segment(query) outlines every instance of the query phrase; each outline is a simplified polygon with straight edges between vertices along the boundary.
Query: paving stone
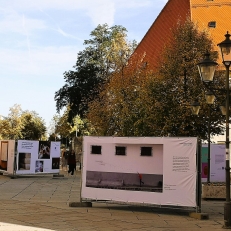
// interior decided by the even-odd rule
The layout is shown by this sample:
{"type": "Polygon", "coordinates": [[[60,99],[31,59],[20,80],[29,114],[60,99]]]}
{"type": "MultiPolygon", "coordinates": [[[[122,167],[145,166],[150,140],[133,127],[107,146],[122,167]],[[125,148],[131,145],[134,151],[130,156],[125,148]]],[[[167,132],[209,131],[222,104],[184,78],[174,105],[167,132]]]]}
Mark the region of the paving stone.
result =
{"type": "Polygon", "coordinates": [[[84,231],[147,231],[193,231],[198,230],[203,231],[205,230],[214,231],[225,230],[222,228],[224,216],[224,201],[202,201],[202,211],[209,214],[209,220],[197,220],[188,216],[186,211],[181,211],[140,206],[120,205],[108,203],[101,203],[93,202],[91,208],[77,207],[69,207],[69,202],[80,202],[80,172],[73,177],[65,175],[65,180],[61,179],[53,179],[53,175],[39,176],[34,177],[30,176],[28,178],[25,176],[13,179],[0,174],[0,231],[17,230],[23,231],[42,230],[69,231],[75,230],[84,231]]]}

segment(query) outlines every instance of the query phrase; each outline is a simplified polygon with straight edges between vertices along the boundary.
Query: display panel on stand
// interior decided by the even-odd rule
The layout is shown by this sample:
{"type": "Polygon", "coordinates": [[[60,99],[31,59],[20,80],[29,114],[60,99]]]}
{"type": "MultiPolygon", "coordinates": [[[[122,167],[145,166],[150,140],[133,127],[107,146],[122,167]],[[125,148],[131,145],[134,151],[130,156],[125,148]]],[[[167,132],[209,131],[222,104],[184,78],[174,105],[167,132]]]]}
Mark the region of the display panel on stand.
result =
{"type": "Polygon", "coordinates": [[[151,137],[94,137],[86,136],[83,142],[83,161],[82,188],[81,195],[82,199],[93,200],[108,200],[120,202],[125,202],[164,205],[171,205],[196,207],[196,181],[197,173],[196,166],[197,138],[175,138],[165,137],[161,138],[151,137]]]}
{"type": "Polygon", "coordinates": [[[60,157],[60,142],[37,141],[21,140],[18,141],[17,152],[17,167],[16,174],[25,174],[46,173],[59,173],[60,157]]]}
{"type": "MultiPolygon", "coordinates": [[[[226,177],[225,172],[226,160],[225,162],[226,155],[225,148],[225,144],[210,144],[210,182],[225,182],[226,177]]],[[[203,144],[202,147],[202,169],[201,174],[202,178],[202,182],[207,182],[208,176],[208,144],[203,144]]]]}
{"type": "Polygon", "coordinates": [[[0,143],[0,171],[3,171],[8,173],[13,174],[14,170],[14,165],[15,147],[15,141],[13,140],[1,140],[0,143]]]}

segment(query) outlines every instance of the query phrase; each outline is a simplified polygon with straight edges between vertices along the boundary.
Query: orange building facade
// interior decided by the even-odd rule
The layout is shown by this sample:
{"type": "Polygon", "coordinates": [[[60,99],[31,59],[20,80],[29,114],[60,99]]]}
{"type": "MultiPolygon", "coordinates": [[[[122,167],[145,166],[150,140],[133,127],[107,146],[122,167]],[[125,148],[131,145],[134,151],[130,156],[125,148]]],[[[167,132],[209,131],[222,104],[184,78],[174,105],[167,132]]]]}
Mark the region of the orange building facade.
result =
{"type": "MultiPolygon", "coordinates": [[[[155,68],[156,64],[158,63],[158,59],[164,46],[167,42],[171,40],[171,29],[175,27],[178,21],[184,22],[188,17],[197,24],[200,30],[207,30],[211,36],[213,40],[215,50],[218,50],[217,44],[225,39],[224,35],[225,35],[228,30],[231,34],[231,0],[169,0],[147,32],[139,44],[135,51],[136,54],[141,55],[145,54],[145,61],[146,61],[155,68]]],[[[219,64],[221,63],[221,60],[218,60],[219,64]]]]}

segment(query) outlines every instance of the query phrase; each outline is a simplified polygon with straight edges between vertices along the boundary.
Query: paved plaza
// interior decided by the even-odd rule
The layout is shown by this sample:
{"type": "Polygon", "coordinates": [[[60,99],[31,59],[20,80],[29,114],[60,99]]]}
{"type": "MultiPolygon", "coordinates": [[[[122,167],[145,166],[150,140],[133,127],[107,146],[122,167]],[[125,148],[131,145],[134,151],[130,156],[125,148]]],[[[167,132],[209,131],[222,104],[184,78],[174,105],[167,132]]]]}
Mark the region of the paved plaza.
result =
{"type": "Polygon", "coordinates": [[[217,231],[222,230],[224,215],[223,211],[224,205],[224,201],[202,201],[202,212],[209,215],[209,220],[198,220],[189,216],[187,211],[176,209],[169,209],[140,206],[117,205],[108,203],[93,203],[92,207],[69,207],[69,202],[78,202],[80,199],[80,171],[73,176],[68,176],[64,171],[64,177],[53,177],[53,175],[44,175],[24,176],[13,179],[8,176],[0,175],[0,231],[38,231],[45,230],[68,231],[76,230],[83,231],[150,231],[154,230],[159,231],[174,231],[215,230],[217,231]]]}

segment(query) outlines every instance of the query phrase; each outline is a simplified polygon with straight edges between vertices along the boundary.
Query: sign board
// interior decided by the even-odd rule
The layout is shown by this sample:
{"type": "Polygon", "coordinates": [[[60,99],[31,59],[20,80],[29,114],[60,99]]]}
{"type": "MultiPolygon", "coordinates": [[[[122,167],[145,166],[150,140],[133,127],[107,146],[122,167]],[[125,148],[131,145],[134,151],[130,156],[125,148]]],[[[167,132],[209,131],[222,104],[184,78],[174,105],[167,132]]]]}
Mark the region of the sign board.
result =
{"type": "Polygon", "coordinates": [[[109,200],[118,202],[143,203],[148,204],[185,206],[196,207],[196,181],[197,175],[196,166],[197,138],[193,137],[188,138],[158,137],[97,137],[85,136],[83,142],[83,159],[82,186],[81,195],[82,199],[101,200],[109,200]]]}
{"type": "Polygon", "coordinates": [[[14,164],[15,146],[15,141],[13,140],[1,140],[0,143],[0,169],[1,171],[5,171],[11,174],[13,174],[14,170],[14,164]]]}
{"type": "Polygon", "coordinates": [[[25,140],[18,140],[17,153],[17,158],[16,163],[17,167],[16,174],[26,174],[47,173],[59,173],[60,157],[60,142],[37,141],[25,140]]]}
{"type": "MultiPolygon", "coordinates": [[[[223,144],[210,144],[210,182],[225,182],[225,164],[226,166],[225,157],[225,145],[223,144]]],[[[208,166],[208,146],[207,144],[203,144],[202,147],[202,182],[207,182],[208,166]]]]}

